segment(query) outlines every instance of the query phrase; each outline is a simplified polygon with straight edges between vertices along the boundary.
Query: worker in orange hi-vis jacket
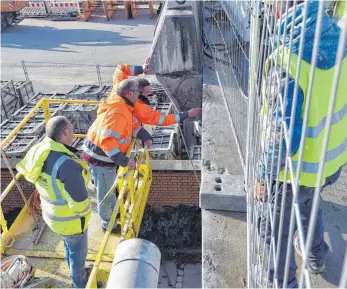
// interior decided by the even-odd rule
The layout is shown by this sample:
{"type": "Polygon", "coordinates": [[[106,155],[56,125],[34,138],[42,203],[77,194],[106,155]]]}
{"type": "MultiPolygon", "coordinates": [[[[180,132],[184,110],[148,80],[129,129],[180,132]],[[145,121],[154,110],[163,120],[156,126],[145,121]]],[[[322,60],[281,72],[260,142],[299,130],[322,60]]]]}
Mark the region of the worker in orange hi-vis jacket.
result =
{"type": "MultiPolygon", "coordinates": [[[[134,105],[134,114],[138,121],[144,124],[154,125],[159,126],[169,126],[182,121],[189,117],[195,117],[200,113],[201,109],[199,108],[194,108],[188,111],[182,112],[177,113],[179,114],[173,114],[165,115],[156,110],[154,110],[149,106],[150,104],[148,98],[151,92],[150,84],[148,80],[144,78],[136,78],[135,80],[138,84],[139,92],[139,96],[138,100],[134,105]]],[[[117,66],[115,71],[113,75],[113,88],[111,93],[108,98],[114,98],[117,94],[117,86],[121,81],[129,78],[129,76],[137,76],[143,73],[148,73],[150,70],[148,62],[149,62],[149,57],[143,66],[139,66],[124,64],[117,66]]]]}

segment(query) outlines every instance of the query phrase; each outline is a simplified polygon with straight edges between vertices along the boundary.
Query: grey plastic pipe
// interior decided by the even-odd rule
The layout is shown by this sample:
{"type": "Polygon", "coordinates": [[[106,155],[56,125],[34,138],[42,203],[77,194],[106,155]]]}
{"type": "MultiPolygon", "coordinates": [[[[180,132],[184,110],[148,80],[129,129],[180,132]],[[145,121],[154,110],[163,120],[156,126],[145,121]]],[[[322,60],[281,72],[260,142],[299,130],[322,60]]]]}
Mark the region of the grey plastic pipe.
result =
{"type": "Polygon", "coordinates": [[[161,255],[159,248],[156,245],[149,241],[141,239],[130,239],[120,243],[117,247],[109,278],[107,283],[106,288],[157,288],[158,283],[161,255]]]}

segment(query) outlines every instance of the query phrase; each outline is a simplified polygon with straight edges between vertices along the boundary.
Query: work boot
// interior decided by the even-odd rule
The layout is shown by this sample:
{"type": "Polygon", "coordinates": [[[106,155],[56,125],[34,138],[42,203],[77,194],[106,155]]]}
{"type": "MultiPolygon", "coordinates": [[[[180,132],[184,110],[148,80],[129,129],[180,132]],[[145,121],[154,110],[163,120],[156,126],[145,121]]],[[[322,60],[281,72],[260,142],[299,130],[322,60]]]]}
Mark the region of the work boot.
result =
{"type": "MultiPolygon", "coordinates": [[[[308,270],[313,274],[319,274],[324,272],[325,270],[325,260],[316,261],[312,261],[308,260],[308,270]]],[[[294,240],[294,247],[297,254],[302,257],[302,254],[300,244],[300,240],[298,236],[296,236],[294,240]]]]}
{"type": "MultiPolygon", "coordinates": [[[[120,234],[121,232],[121,226],[122,225],[118,224],[111,230],[111,234],[120,234]]],[[[107,228],[102,227],[103,232],[105,233],[107,230],[107,228]]]]}

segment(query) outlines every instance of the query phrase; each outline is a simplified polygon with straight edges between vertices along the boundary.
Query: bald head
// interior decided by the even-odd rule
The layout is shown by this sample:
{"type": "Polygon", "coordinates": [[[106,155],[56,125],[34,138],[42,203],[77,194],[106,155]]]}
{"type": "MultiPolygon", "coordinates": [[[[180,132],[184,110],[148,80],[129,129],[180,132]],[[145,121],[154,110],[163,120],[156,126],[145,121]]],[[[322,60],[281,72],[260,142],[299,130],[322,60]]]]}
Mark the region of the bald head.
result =
{"type": "Polygon", "coordinates": [[[124,80],[120,82],[117,87],[117,94],[126,98],[133,103],[134,103],[137,101],[139,92],[138,89],[138,85],[136,81],[132,80],[124,80]]]}
{"type": "Polygon", "coordinates": [[[71,145],[73,141],[73,130],[71,122],[64,116],[55,116],[48,121],[46,125],[46,135],[50,138],[56,141],[67,145],[71,145]]]}

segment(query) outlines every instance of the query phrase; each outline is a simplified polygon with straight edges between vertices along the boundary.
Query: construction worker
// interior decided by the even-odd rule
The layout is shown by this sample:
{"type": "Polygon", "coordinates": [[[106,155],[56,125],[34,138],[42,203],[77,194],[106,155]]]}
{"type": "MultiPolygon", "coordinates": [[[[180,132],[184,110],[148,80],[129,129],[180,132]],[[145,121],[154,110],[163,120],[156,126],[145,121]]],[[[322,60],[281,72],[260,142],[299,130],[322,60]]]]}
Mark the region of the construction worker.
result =
{"type": "MultiPolygon", "coordinates": [[[[90,128],[84,143],[82,156],[89,164],[90,170],[93,177],[97,193],[98,211],[101,218],[102,228],[105,233],[109,222],[116,202],[116,194],[110,195],[101,206],[101,203],[116,179],[117,171],[119,166],[135,169],[135,161],[125,156],[131,144],[132,138],[136,137],[143,140],[146,147],[150,148],[152,144],[152,139],[150,135],[146,130],[142,128],[134,115],[134,105],[138,99],[139,92],[137,83],[132,80],[122,80],[117,87],[117,94],[107,98],[100,105],[97,112],[97,118],[90,128]]],[[[115,225],[111,232],[115,233],[119,233],[119,226],[115,225]]]]}
{"type": "MultiPolygon", "coordinates": [[[[144,78],[138,78],[134,80],[137,81],[139,86],[139,97],[138,102],[136,102],[134,106],[135,109],[134,114],[139,122],[146,124],[160,126],[169,126],[181,122],[189,117],[195,117],[200,113],[201,109],[197,108],[194,108],[186,112],[180,112],[177,114],[162,115],[159,111],[151,109],[149,105],[150,105],[148,98],[151,92],[150,84],[148,80],[144,78]]],[[[130,76],[137,76],[143,73],[147,73],[150,69],[148,65],[149,57],[143,66],[135,66],[127,64],[118,65],[113,75],[113,88],[110,97],[113,97],[116,93],[118,83],[123,80],[128,78],[130,76]]]]}
{"type": "Polygon", "coordinates": [[[77,156],[74,154],[78,151],[71,146],[73,139],[73,127],[69,120],[63,116],[57,116],[52,118],[47,122],[46,129],[46,137],[39,143],[33,146],[22,161],[17,164],[17,169],[27,180],[35,185],[40,196],[43,219],[52,231],[62,236],[64,243],[66,261],[69,266],[73,287],[78,288],[84,288],[87,281],[87,276],[85,268],[85,264],[88,248],[87,230],[89,221],[91,214],[91,207],[86,188],[87,180],[87,173],[81,165],[76,162],[77,156]]]}
{"type": "MultiPolygon", "coordinates": [[[[279,241],[279,228],[282,199],[286,186],[286,198],[284,202],[284,216],[279,256],[278,268],[275,274],[273,255],[268,258],[270,263],[269,282],[269,287],[274,286],[273,282],[276,278],[278,282],[278,287],[283,287],[287,247],[288,243],[293,190],[289,171],[285,180],[285,167],[287,148],[284,135],[281,135],[281,121],[285,121],[288,131],[290,126],[295,87],[295,83],[301,34],[301,29],[305,27],[305,40],[303,46],[300,75],[297,83],[298,89],[293,126],[293,133],[289,155],[292,160],[295,175],[302,134],[303,119],[307,103],[308,85],[310,77],[311,63],[318,13],[319,1],[311,1],[307,3],[309,16],[306,23],[302,23],[305,3],[297,4],[296,13],[293,7],[279,19],[278,26],[281,41],[280,45],[269,57],[264,65],[263,80],[262,103],[263,129],[262,136],[264,144],[261,155],[259,181],[257,185],[256,196],[258,200],[270,202],[272,208],[270,213],[276,216],[276,222],[273,226],[274,230],[274,240],[279,241]],[[268,195],[264,197],[265,178],[276,180],[267,189],[268,195]],[[292,25],[292,20],[294,24],[294,39],[290,41],[292,25]],[[275,199],[275,193],[278,187],[277,207],[274,209],[275,199]],[[281,103],[286,103],[284,116],[282,113],[281,103]],[[290,19],[287,26],[285,26],[285,18],[290,19]],[[278,154],[282,146],[282,155],[278,154]],[[283,37],[286,29],[287,38],[283,37]],[[287,74],[290,80],[286,83],[287,74]],[[287,100],[282,99],[287,94],[287,100]]],[[[325,127],[335,71],[335,64],[341,30],[328,15],[324,13],[316,66],[309,111],[308,122],[303,151],[303,160],[298,189],[298,202],[305,237],[308,229],[319,165],[321,159],[325,127]]],[[[347,89],[347,46],[345,44],[340,78],[333,115],[328,149],[323,170],[321,188],[336,182],[340,175],[342,166],[347,163],[347,115],[346,111],[347,103],[346,93],[347,89]]],[[[317,217],[311,251],[308,258],[308,270],[314,274],[322,273],[325,269],[325,262],[329,249],[324,239],[324,225],[322,211],[320,207],[317,217]]],[[[260,225],[261,236],[266,240],[267,251],[271,253],[271,224],[265,212],[260,225]]],[[[297,287],[295,254],[292,252],[290,259],[287,288],[297,287]]],[[[299,238],[295,238],[293,246],[300,255],[301,253],[299,238]]]]}

